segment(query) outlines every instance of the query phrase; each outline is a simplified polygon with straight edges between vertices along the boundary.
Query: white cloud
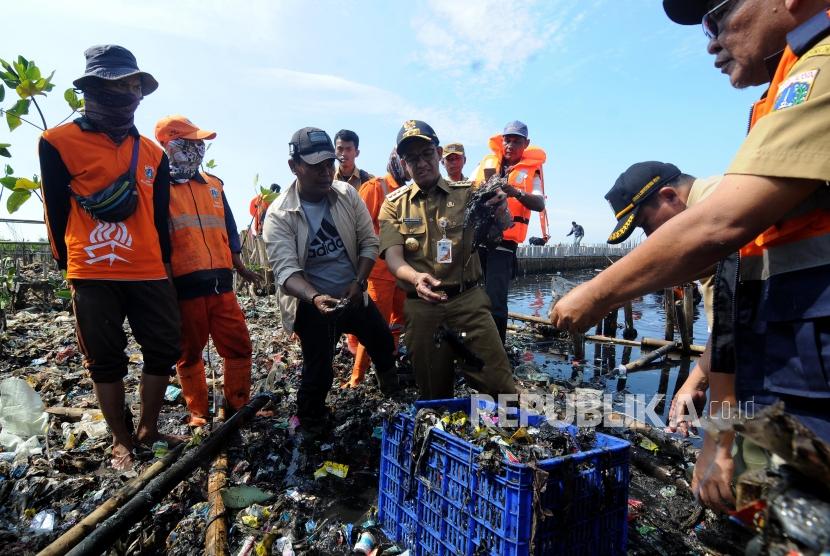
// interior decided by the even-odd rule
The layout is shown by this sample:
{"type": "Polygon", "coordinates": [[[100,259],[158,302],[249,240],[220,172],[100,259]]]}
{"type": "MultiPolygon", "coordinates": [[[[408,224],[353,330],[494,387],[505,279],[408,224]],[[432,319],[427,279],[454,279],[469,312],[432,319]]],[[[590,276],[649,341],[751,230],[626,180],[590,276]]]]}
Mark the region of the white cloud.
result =
{"type": "Polygon", "coordinates": [[[350,80],[334,75],[304,72],[282,68],[259,68],[250,71],[264,87],[271,85],[280,91],[282,105],[289,107],[292,111],[307,112],[310,116],[322,113],[335,114],[347,113],[351,116],[377,116],[397,126],[407,119],[421,119],[431,124],[444,142],[459,141],[472,145],[481,144],[491,134],[492,128],[477,112],[460,109],[444,109],[420,105],[394,92],[378,87],[350,80]],[[443,137],[451,134],[451,139],[443,137]]]}
{"type": "Polygon", "coordinates": [[[468,76],[480,74],[490,81],[503,81],[521,71],[526,63],[545,49],[561,45],[580,24],[588,12],[596,8],[596,4],[559,0],[512,2],[501,0],[457,0],[453,2],[429,0],[429,13],[414,17],[412,24],[416,39],[424,46],[418,60],[431,69],[445,72],[454,77],[468,76]]]}

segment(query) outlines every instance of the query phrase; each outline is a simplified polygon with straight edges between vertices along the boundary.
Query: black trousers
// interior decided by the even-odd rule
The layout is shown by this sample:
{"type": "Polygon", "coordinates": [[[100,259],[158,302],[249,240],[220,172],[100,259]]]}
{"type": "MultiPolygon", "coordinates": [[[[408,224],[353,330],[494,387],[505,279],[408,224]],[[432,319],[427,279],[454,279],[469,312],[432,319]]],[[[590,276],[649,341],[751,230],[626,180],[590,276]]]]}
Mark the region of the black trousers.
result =
{"type": "Polygon", "coordinates": [[[370,298],[367,306],[351,306],[335,316],[324,317],[311,303],[299,302],[294,329],[300,339],[304,363],[300,385],[297,395],[297,415],[301,418],[318,418],[324,416],[326,411],[325,401],[334,377],[332,365],[335,345],[341,334],[345,333],[354,334],[366,348],[378,373],[382,374],[391,370],[394,366],[394,342],[386,322],[370,298]]]}
{"type": "Polygon", "coordinates": [[[175,372],[175,364],[180,355],[180,316],[174,288],[167,280],[134,281],[92,280],[73,279],[72,284],[72,298],[76,322],[76,331],[80,348],[85,357],[85,364],[94,382],[103,383],[117,382],[127,376],[128,358],[124,351],[128,343],[123,327],[124,318],[128,319],[133,335],[140,346],[143,358],[143,372],[151,375],[172,376],[175,372]]]}
{"type": "Polygon", "coordinates": [[[491,249],[480,249],[479,254],[483,263],[485,280],[485,290],[491,302],[492,314],[503,345],[505,341],[508,317],[508,294],[510,282],[514,276],[515,271],[514,266],[515,252],[507,250],[493,248],[491,249]]]}

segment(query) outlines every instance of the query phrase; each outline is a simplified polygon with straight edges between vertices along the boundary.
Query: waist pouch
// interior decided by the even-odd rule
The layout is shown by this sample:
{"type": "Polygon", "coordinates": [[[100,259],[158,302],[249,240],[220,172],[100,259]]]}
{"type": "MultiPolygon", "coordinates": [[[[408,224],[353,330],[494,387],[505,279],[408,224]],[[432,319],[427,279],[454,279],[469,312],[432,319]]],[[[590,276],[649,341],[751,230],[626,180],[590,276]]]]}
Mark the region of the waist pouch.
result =
{"type": "Polygon", "coordinates": [[[88,196],[77,195],[73,191],[73,196],[80,206],[90,214],[95,219],[107,222],[119,222],[124,220],[135,212],[138,202],[138,194],[136,182],[136,171],[140,138],[135,136],[129,171],[120,176],[106,188],[88,196]]]}

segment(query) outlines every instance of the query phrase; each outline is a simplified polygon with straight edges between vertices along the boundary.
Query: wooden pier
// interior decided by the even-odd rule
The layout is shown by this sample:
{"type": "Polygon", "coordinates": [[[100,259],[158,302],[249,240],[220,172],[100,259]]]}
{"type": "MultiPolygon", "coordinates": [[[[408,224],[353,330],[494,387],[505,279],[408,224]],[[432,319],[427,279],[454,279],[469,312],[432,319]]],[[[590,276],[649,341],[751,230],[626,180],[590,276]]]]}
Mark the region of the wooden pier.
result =
{"type": "Polygon", "coordinates": [[[632,250],[636,245],[632,243],[625,243],[620,245],[597,244],[576,246],[572,244],[564,244],[540,246],[519,246],[517,253],[518,266],[517,273],[521,275],[546,273],[569,270],[578,270],[600,268],[605,268],[632,250]]]}

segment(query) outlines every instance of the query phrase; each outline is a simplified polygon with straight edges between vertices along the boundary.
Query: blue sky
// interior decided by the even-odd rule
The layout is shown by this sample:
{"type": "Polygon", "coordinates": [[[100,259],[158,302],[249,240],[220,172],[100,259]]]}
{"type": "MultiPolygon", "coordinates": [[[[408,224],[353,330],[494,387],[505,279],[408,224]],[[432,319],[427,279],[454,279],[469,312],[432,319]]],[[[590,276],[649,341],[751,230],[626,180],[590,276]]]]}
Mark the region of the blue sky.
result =
{"type": "MultiPolygon", "coordinates": [[[[408,118],[430,122],[443,142],[462,141],[467,149],[467,174],[486,153],[488,138],[516,118],[528,124],[532,142],[547,150],[546,190],[553,242],[563,241],[573,219],[585,226],[587,242],[604,242],[615,221],[603,196],[626,166],[646,159],[672,162],[691,175],[708,176],[725,170],[745,134],[749,106],[762,90],[732,90],[727,78],[714,69],[700,26],[683,27],[670,23],[657,0],[561,0],[506,2],[500,0],[304,2],[299,0],[127,2],[117,0],[63,1],[29,0],[4,4],[5,25],[0,57],[8,60],[20,54],[35,60],[44,71],[55,69],[55,90],[43,105],[50,125],[67,115],[61,92],[84,70],[83,50],[92,44],[119,43],[133,51],[142,69],[155,75],[161,87],[142,101],[135,120],[141,132],[151,137],[156,120],[168,114],[183,113],[200,126],[219,133],[210,150],[240,228],[249,223],[248,206],[257,173],[263,183],[290,184],[287,143],[293,131],[308,124],[326,129],[332,135],[341,128],[353,129],[361,136],[359,167],[382,175],[399,126],[408,118]]],[[[0,143],[12,143],[12,165],[18,176],[37,173],[37,131],[22,126],[12,133],[1,123],[0,143]]],[[[45,236],[45,227],[1,224],[0,236],[33,239],[45,236]]],[[[43,216],[35,198],[14,215],[25,219],[43,216]]],[[[538,235],[538,219],[534,218],[529,235],[538,235]]],[[[3,198],[0,217],[8,217],[3,198]]]]}

